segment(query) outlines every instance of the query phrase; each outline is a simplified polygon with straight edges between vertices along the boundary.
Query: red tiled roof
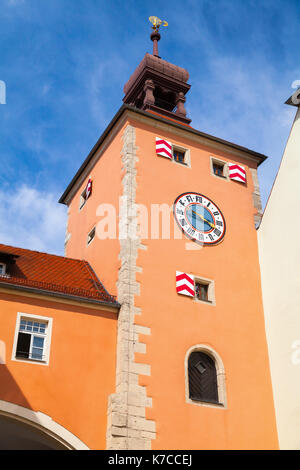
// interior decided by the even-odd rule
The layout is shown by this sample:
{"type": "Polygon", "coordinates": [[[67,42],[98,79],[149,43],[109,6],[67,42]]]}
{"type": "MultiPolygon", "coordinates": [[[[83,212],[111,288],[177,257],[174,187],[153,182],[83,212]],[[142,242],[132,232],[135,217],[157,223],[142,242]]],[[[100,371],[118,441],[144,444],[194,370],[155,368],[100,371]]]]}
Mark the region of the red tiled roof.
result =
{"type": "Polygon", "coordinates": [[[63,294],[88,300],[92,300],[98,302],[105,302],[117,307],[118,305],[114,297],[108,293],[87,261],[68,258],[40,252],[0,244],[0,261],[2,256],[4,263],[7,256],[15,255],[14,262],[8,262],[6,275],[0,277],[0,286],[14,285],[19,287],[36,289],[53,294],[63,294]]]}

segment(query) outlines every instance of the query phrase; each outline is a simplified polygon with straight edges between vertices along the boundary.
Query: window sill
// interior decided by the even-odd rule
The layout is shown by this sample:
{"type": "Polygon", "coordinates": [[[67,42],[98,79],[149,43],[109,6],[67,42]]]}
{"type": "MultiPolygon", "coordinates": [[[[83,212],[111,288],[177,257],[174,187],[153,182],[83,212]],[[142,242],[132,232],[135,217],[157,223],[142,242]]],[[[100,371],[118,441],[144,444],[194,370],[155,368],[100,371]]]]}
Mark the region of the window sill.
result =
{"type": "Polygon", "coordinates": [[[32,359],[28,358],[27,358],[16,357],[12,359],[13,361],[25,363],[29,364],[42,365],[48,365],[48,362],[45,360],[32,359]]]}
{"type": "Polygon", "coordinates": [[[187,403],[193,405],[206,407],[213,408],[222,409],[226,409],[226,407],[224,403],[222,403],[211,401],[198,400],[196,399],[188,398],[187,401],[187,403]]]}
{"type": "Polygon", "coordinates": [[[211,306],[215,306],[216,304],[214,300],[204,300],[196,298],[194,298],[195,302],[198,303],[207,305],[211,306]]]}
{"type": "Polygon", "coordinates": [[[174,163],[183,167],[189,168],[190,167],[188,163],[184,162],[178,162],[174,160],[173,161],[174,163]]]}
{"type": "Polygon", "coordinates": [[[222,180],[227,182],[229,181],[229,177],[225,175],[216,175],[215,173],[211,172],[211,176],[216,177],[214,178],[222,179],[222,180]]]}
{"type": "Polygon", "coordinates": [[[24,360],[30,362],[35,362],[44,363],[45,361],[44,359],[28,358],[29,357],[16,356],[15,359],[18,360],[24,360]]]}
{"type": "Polygon", "coordinates": [[[190,400],[198,403],[213,404],[211,405],[223,406],[223,404],[219,402],[212,400],[197,399],[197,398],[190,397],[190,400]]]}

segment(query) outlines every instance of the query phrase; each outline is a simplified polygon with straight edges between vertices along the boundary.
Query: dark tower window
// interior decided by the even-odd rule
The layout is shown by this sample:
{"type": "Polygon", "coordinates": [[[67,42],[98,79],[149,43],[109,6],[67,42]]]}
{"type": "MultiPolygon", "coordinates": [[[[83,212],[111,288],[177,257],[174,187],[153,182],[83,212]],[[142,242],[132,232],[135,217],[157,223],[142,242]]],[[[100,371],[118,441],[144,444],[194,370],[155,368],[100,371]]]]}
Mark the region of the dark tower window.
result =
{"type": "Polygon", "coordinates": [[[219,402],[218,394],[217,377],[215,362],[210,356],[203,352],[199,351],[193,351],[189,357],[188,364],[189,393],[189,398],[192,400],[213,403],[218,404],[219,402]]]}
{"type": "Polygon", "coordinates": [[[175,101],[176,97],[175,93],[166,91],[164,91],[159,87],[155,87],[154,91],[155,105],[156,106],[171,112],[175,109],[176,105],[175,101]]]}
{"type": "Polygon", "coordinates": [[[208,284],[204,284],[199,282],[196,282],[195,285],[195,291],[196,297],[198,300],[207,301],[207,302],[209,301],[208,296],[208,284]]]}
{"type": "Polygon", "coordinates": [[[223,177],[224,175],[224,166],[220,164],[214,163],[213,165],[213,169],[214,173],[216,176],[223,177]]]}
{"type": "Polygon", "coordinates": [[[182,164],[186,164],[185,159],[185,152],[181,150],[174,149],[173,152],[173,157],[175,161],[182,164]]]}

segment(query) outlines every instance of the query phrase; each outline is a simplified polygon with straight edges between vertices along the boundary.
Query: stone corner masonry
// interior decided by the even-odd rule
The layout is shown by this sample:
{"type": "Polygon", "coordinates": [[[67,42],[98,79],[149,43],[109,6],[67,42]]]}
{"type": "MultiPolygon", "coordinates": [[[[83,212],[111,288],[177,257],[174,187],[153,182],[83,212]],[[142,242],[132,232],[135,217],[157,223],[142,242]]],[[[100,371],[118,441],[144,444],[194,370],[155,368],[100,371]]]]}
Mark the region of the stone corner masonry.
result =
{"type": "Polygon", "coordinates": [[[151,331],[145,326],[135,325],[135,315],[141,315],[141,310],[135,306],[135,297],[140,291],[140,286],[136,279],[136,273],[141,270],[137,265],[138,250],[146,248],[137,237],[130,236],[137,233],[137,220],[135,208],[136,198],[136,161],[137,163],[135,128],[128,124],[124,131],[123,138],[122,159],[124,174],[122,182],[123,186],[123,205],[120,209],[119,224],[119,231],[123,234],[120,238],[120,255],[121,265],[119,272],[117,285],[118,293],[118,301],[121,306],[118,321],[117,347],[116,384],[116,393],[109,396],[108,403],[107,438],[107,450],[151,450],[151,442],[156,436],[156,426],[154,421],[146,419],[146,408],[152,406],[152,399],[147,396],[146,387],[139,385],[139,375],[151,375],[150,365],[136,362],[134,358],[135,352],[146,353],[146,345],[139,341],[139,334],[150,335],[151,331]]]}

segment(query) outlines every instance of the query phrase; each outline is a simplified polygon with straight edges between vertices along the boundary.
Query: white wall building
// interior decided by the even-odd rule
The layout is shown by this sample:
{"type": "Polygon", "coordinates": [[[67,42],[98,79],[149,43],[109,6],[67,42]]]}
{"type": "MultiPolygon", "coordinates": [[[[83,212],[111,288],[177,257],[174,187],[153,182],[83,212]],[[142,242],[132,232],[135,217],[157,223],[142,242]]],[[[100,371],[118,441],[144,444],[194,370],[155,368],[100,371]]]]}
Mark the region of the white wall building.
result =
{"type": "Polygon", "coordinates": [[[298,107],[296,115],[283,156],[279,170],[270,195],[258,232],[263,297],[268,344],[279,440],[280,449],[300,449],[300,243],[300,94],[298,90],[286,103],[298,107]]]}

